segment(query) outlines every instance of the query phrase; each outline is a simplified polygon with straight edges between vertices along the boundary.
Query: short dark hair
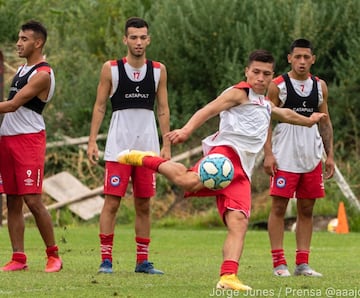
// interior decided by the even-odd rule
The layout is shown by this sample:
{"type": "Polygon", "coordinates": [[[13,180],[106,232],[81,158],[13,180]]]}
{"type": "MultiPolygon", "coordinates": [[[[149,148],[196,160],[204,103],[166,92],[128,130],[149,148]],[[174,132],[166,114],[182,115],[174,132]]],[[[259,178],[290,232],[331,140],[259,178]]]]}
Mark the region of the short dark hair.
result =
{"type": "Polygon", "coordinates": [[[311,42],[309,40],[302,38],[301,38],[299,39],[294,40],[290,46],[290,53],[292,53],[294,49],[294,48],[298,47],[299,48],[309,48],[313,53],[314,49],[311,42]]]}
{"type": "Polygon", "coordinates": [[[42,23],[39,22],[34,20],[30,20],[22,25],[21,28],[22,31],[31,30],[35,32],[36,34],[40,35],[43,40],[44,40],[44,45],[47,39],[47,31],[45,27],[42,23]]]}
{"type": "Polygon", "coordinates": [[[261,49],[257,49],[259,50],[253,50],[255,51],[251,52],[248,58],[248,62],[247,66],[250,66],[251,63],[255,61],[268,63],[272,63],[273,65],[273,70],[275,67],[275,60],[273,56],[269,51],[261,49]]]}
{"type": "Polygon", "coordinates": [[[149,28],[148,24],[144,19],[137,17],[132,17],[128,19],[127,20],[125,24],[125,35],[129,34],[128,33],[128,29],[129,27],[140,28],[146,27],[147,29],[149,28]]]}

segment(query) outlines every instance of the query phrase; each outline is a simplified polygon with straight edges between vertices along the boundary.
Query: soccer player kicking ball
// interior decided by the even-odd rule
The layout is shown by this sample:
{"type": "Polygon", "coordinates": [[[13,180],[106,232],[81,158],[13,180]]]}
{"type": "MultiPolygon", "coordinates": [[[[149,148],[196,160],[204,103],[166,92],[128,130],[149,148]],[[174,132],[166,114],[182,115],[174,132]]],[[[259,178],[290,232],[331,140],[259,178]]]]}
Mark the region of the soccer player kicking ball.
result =
{"type": "Polygon", "coordinates": [[[223,249],[223,261],[220,268],[220,278],[216,288],[247,291],[252,290],[250,286],[244,285],[237,277],[239,262],[243,249],[244,240],[248,225],[251,205],[251,188],[250,181],[254,166],[256,156],[263,147],[266,140],[271,116],[275,119],[291,123],[310,127],[320,120],[326,114],[314,113],[309,117],[302,116],[288,109],[283,109],[273,106],[264,95],[273,76],[274,66],[274,58],[270,52],[263,50],[255,50],[250,54],[245,72],[246,82],[241,82],[227,89],[218,97],[196,112],[182,128],[171,131],[165,135],[174,144],[184,142],[192,133],[209,119],[219,114],[220,118],[219,131],[202,140],[204,155],[219,153],[229,158],[234,165],[234,177],[229,186],[220,190],[213,190],[205,188],[201,182],[197,173],[199,162],[189,170],[183,164],[164,159],[151,152],[147,152],[131,150],[119,153],[118,159],[119,163],[146,167],[154,170],[163,175],[169,180],[186,191],[185,196],[215,196],[219,213],[228,230],[223,249]]]}

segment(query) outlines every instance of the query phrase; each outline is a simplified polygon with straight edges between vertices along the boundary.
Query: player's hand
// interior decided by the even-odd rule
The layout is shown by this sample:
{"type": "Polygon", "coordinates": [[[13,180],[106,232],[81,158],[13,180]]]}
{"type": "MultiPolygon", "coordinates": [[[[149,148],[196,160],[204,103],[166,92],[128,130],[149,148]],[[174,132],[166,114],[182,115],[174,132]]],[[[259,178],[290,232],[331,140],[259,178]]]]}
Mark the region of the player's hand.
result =
{"type": "Polygon", "coordinates": [[[164,136],[167,137],[169,139],[172,144],[176,144],[181,143],[187,140],[189,136],[189,134],[185,131],[187,130],[181,129],[176,129],[174,130],[169,132],[164,136]]]}
{"type": "Polygon", "coordinates": [[[277,163],[275,158],[274,155],[266,155],[264,159],[263,167],[265,172],[266,173],[270,176],[274,176],[276,172],[277,168],[277,163]]]}
{"type": "Polygon", "coordinates": [[[311,121],[310,125],[308,126],[310,127],[314,125],[314,124],[319,122],[322,119],[327,117],[327,114],[323,113],[315,112],[313,113],[312,113],[310,117],[309,117],[311,121]]]}
{"type": "Polygon", "coordinates": [[[332,178],[335,172],[335,164],[333,158],[327,158],[325,162],[325,173],[324,177],[325,179],[329,179],[332,178]]]}
{"type": "Polygon", "coordinates": [[[98,147],[96,143],[90,143],[88,144],[87,155],[89,160],[92,165],[95,165],[99,159],[99,154],[98,147]]]}
{"type": "Polygon", "coordinates": [[[160,152],[160,156],[165,159],[168,160],[172,159],[171,158],[171,147],[169,146],[163,146],[160,152]]]}

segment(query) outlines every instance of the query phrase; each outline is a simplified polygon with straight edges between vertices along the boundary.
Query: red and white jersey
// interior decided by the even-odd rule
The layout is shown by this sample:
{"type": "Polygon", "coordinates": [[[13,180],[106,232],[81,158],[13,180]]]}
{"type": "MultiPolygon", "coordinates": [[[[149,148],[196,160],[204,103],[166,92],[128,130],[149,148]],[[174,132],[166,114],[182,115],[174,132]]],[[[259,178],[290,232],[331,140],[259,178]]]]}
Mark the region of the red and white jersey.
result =
{"type": "MultiPolygon", "coordinates": [[[[306,173],[312,171],[318,164],[322,158],[323,148],[322,138],[321,137],[317,125],[313,125],[311,128],[298,125],[294,125],[286,123],[278,123],[273,131],[272,142],[273,153],[277,161],[278,169],[285,171],[296,173],[306,173]]],[[[299,96],[304,97],[309,96],[313,87],[313,81],[310,76],[307,80],[301,81],[290,78],[291,83],[299,96]]],[[[286,83],[279,77],[273,80],[279,89],[279,98],[281,102],[280,108],[285,104],[287,97],[286,83]]],[[[322,104],[323,100],[322,90],[320,80],[317,80],[319,106],[322,104]]]]}
{"type": "MultiPolygon", "coordinates": [[[[3,122],[2,122],[0,130],[0,135],[5,135],[7,136],[23,134],[36,133],[45,130],[45,123],[42,115],[28,108],[21,106],[14,112],[4,114],[3,122]]],[[[55,86],[55,78],[53,70],[48,66],[48,71],[50,68],[50,73],[51,83],[49,92],[47,97],[44,103],[50,101],[54,94],[55,86]]],[[[20,78],[24,76],[32,69],[34,65],[29,66],[25,65],[18,68],[17,73],[20,78]]],[[[35,69],[29,77],[28,81],[39,71],[42,69],[35,69]]]]}
{"type": "Polygon", "coordinates": [[[232,147],[240,157],[241,163],[246,174],[250,181],[255,163],[256,156],[262,149],[267,138],[268,129],[271,115],[271,106],[269,100],[263,95],[255,93],[250,86],[243,82],[225,90],[224,93],[233,88],[248,89],[248,103],[235,106],[220,113],[220,117],[219,132],[209,136],[202,141],[203,150],[206,155],[212,147],[224,145],[232,147]]]}
{"type": "MultiPolygon", "coordinates": [[[[153,111],[148,109],[134,108],[117,110],[112,113],[110,125],[108,132],[107,140],[105,149],[104,160],[109,161],[116,161],[118,153],[127,149],[134,149],[147,151],[149,150],[160,154],[160,147],[157,126],[155,116],[153,111]]],[[[129,79],[135,82],[140,82],[144,80],[147,70],[146,62],[141,68],[134,68],[125,61],[124,65],[126,73],[129,79]]],[[[111,63],[112,87],[112,91],[110,97],[115,93],[119,85],[119,72],[117,63],[111,63]]],[[[157,90],[160,79],[160,63],[157,67],[153,66],[155,90],[157,90]]]]}

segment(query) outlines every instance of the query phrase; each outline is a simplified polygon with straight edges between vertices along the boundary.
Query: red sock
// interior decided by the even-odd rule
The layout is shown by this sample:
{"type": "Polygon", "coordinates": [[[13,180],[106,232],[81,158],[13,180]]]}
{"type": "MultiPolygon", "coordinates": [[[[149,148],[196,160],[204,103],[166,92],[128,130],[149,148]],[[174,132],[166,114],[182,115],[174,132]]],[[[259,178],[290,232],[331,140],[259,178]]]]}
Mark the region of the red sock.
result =
{"type": "Polygon", "coordinates": [[[308,250],[301,250],[297,249],[296,252],[296,265],[305,264],[303,263],[308,264],[309,260],[309,255],[310,251],[308,250]]]}
{"type": "Polygon", "coordinates": [[[161,157],[155,156],[147,156],[143,157],[143,166],[144,166],[155,171],[158,171],[158,166],[159,168],[160,164],[166,161],[168,161],[167,160],[161,157]]]}
{"type": "Polygon", "coordinates": [[[12,260],[23,264],[26,264],[27,258],[25,253],[23,252],[13,252],[12,256],[12,260]]]}
{"type": "Polygon", "coordinates": [[[220,276],[224,275],[228,275],[233,274],[237,275],[238,270],[238,266],[239,266],[238,262],[231,260],[224,260],[221,266],[220,272],[220,276]]]}
{"type": "Polygon", "coordinates": [[[58,253],[58,249],[57,245],[55,245],[47,247],[46,252],[46,253],[48,257],[52,257],[59,258],[58,253]]]}
{"type": "Polygon", "coordinates": [[[272,257],[273,263],[273,268],[275,268],[281,265],[287,265],[286,258],[285,260],[284,250],[282,249],[273,249],[275,250],[271,250],[272,257]]]}
{"type": "Polygon", "coordinates": [[[106,259],[110,260],[112,263],[112,254],[113,242],[114,234],[99,234],[100,241],[101,257],[102,261],[104,261],[106,259]]]}
{"type": "Polygon", "coordinates": [[[135,237],[136,245],[136,260],[137,264],[142,262],[148,260],[149,248],[150,239],[148,238],[135,237]]]}

